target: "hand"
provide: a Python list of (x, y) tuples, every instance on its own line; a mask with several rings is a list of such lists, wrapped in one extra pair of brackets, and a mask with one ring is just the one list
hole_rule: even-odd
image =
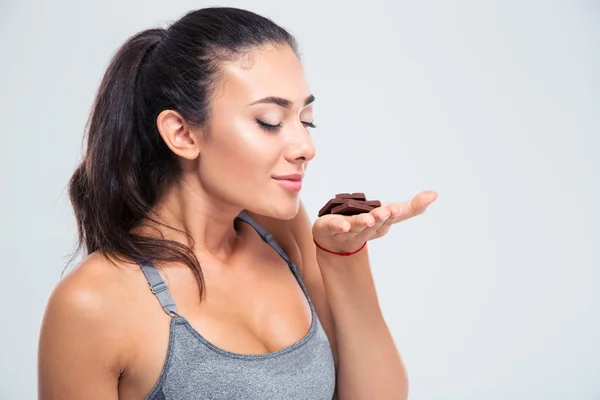
[(412, 200), (399, 203), (391, 203), (372, 210), (370, 212), (351, 216), (328, 214), (318, 218), (313, 225), (312, 232), (314, 240), (322, 247), (332, 252), (349, 253), (357, 250), (367, 241), (384, 236), (388, 232), (392, 225), (423, 213), (431, 203), (437, 199), (438, 195), (433, 191), (423, 191), (415, 196)]

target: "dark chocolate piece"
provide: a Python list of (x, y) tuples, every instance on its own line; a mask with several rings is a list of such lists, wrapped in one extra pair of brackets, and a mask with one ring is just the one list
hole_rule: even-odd
[(381, 207), (381, 202), (378, 200), (366, 200), (366, 195), (361, 192), (356, 192), (354, 193), (338, 193), (322, 207), (318, 214), (319, 217), (328, 214), (353, 215), (369, 212), (376, 208)]
[(331, 213), (331, 211), (333, 208), (343, 204), (348, 201), (348, 199), (334, 198), (329, 200), (327, 204), (323, 207), (321, 209), (318, 214), (319, 217), (323, 215)]
[(359, 192), (355, 192), (357, 193), (340, 193), (335, 195), (335, 198), (351, 199), (355, 200), (364, 201), (366, 200), (366, 196), (365, 193)]
[(350, 201), (336, 207), (331, 210), (331, 214), (347, 215), (354, 215), (369, 212), (375, 208), (368, 205), (366, 205), (362, 202), (354, 201), (350, 200)]

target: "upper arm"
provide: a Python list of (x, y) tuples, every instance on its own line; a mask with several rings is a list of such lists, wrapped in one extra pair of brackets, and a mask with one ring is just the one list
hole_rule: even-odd
[(69, 276), (60, 283), (50, 296), (41, 327), (38, 356), (38, 396), (40, 400), (59, 399), (63, 400), (76, 399), (95, 399), (118, 400), (119, 359), (116, 336), (111, 330), (114, 326), (110, 319), (110, 311), (103, 300), (103, 296), (92, 283), (87, 284), (78, 278)]

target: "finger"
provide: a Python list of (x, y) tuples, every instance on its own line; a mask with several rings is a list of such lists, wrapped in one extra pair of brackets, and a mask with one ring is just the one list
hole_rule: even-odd
[(355, 236), (359, 234), (365, 230), (370, 228), (374, 226), (376, 222), (372, 215), (368, 213), (359, 214), (351, 217), (350, 221), (352, 226), (348, 233)]
[(351, 224), (346, 218), (339, 216), (330, 217), (332, 218), (327, 218), (326, 224), (326, 228), (334, 235), (341, 234), (348, 232), (351, 228)]
[(383, 226), (390, 217), (390, 213), (388, 209), (384, 207), (379, 207), (379, 208), (372, 210), (369, 214), (365, 214), (365, 216), (370, 216), (374, 222), (361, 232), (357, 237), (361, 239), (368, 240), (375, 235), (378, 230)]
[(379, 207), (374, 210), (371, 211), (371, 215), (375, 218), (375, 223), (373, 227), (372, 228), (372, 232), (374, 232), (381, 228), (382, 225), (386, 223), (389, 219), (391, 215), (391, 214), (390, 210), (386, 207)]
[(369, 239), (373, 239), (378, 238), (384, 236), (388, 232), (390, 228), (394, 223), (398, 222), (398, 220), (402, 215), (402, 207), (397, 205), (389, 207), (381, 207), (389, 210), (389, 216), (381, 221), (374, 227), (373, 231), (369, 237)]
[(413, 215), (419, 215), (423, 213), (431, 203), (436, 200), (438, 196), (436, 192), (431, 190), (427, 191), (424, 191), (416, 195), (410, 202), (410, 207)]
[(393, 223), (385, 223), (376, 231), (373, 234), (371, 238), (372, 239), (379, 238), (385, 236), (389, 231)]
[(369, 232), (375, 224), (375, 218), (368, 213), (364, 213), (349, 217), (348, 221), (350, 222), (351, 228), (345, 232), (341, 232), (334, 234), (337, 239), (343, 241), (352, 241), (356, 240), (361, 237), (368, 235), (364, 232)]
[(437, 193), (433, 191), (424, 191), (415, 196), (412, 200), (400, 203), (393, 203), (385, 206), (390, 210), (392, 217), (391, 223), (397, 223), (419, 215), (423, 213), (431, 203), (437, 199)]
[(376, 224), (377, 220), (376, 216), (371, 213), (365, 213), (354, 216), (356, 219), (356, 223), (362, 226), (367, 229), (372, 227)]

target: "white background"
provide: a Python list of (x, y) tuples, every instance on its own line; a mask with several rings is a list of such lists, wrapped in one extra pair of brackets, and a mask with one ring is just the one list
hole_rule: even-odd
[(600, 4), (593, 1), (312, 1), (231, 1), (217, 4), (198, 1), (2, 1), (0, 8), (0, 248), (1, 260), (0, 399), (36, 399), (36, 358), (38, 333), (46, 301), (75, 245), (75, 221), (66, 196), (66, 184), (81, 155), (82, 133), (94, 95), (111, 55), (132, 33), (177, 19), (186, 11), (211, 4), (244, 7), (269, 17), (295, 34), (302, 48), (305, 67), (317, 100), (314, 136), (318, 154), (309, 169), (303, 199), (312, 215), (337, 191), (362, 191), (382, 201), (406, 200), (423, 189), (437, 190), (439, 198), (424, 215), (397, 226), (387, 237), (372, 243), (372, 263), (383, 310), (410, 373), (411, 399), (600, 399), (600, 218), (597, 206), (600, 198), (600, 84)]

